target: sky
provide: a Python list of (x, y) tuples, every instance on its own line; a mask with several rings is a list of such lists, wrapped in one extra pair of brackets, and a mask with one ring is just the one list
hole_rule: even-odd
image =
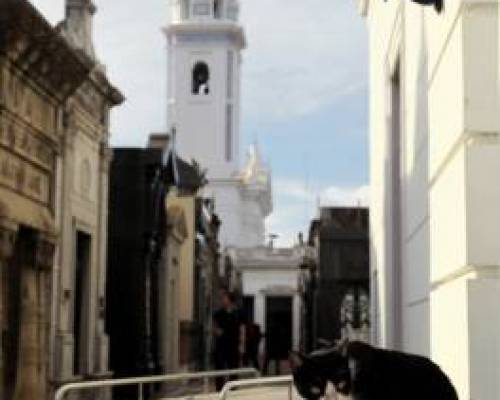
[[(350, 0), (240, 0), (241, 8), (240, 21), (246, 31), (248, 47), (243, 53), (242, 112), (241, 128), (243, 145), (242, 154), (248, 145), (257, 141), (273, 172), (274, 213), (267, 220), (268, 233), (279, 234), (278, 245), (293, 245), (300, 231), (307, 233), (311, 219), (316, 216), (319, 206), (368, 204), (368, 53), (365, 21), (357, 14), (356, 3)], [(165, 131), (168, 124), (166, 101), (166, 68), (167, 62), (166, 41), (161, 29), (168, 23), (168, 0), (95, 0), (97, 7), (94, 36), (98, 58), (106, 66), (111, 81), (125, 93), (127, 101), (112, 113), (112, 144), (116, 146), (145, 146), (149, 132)], [(31, 0), (52, 24), (61, 21), (64, 13), (64, 0)]]

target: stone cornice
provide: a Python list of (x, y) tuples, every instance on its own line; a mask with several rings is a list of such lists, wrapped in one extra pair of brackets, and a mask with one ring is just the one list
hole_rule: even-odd
[(235, 267), (238, 271), (247, 270), (256, 270), (268, 272), (277, 271), (300, 271), (300, 262), (295, 263), (281, 262), (269, 261), (263, 260), (259, 261), (251, 260), (239, 260), (235, 263)]
[(302, 255), (297, 249), (293, 248), (282, 249), (265, 247), (256, 247), (247, 249), (237, 248), (230, 249), (229, 254), (234, 263), (235, 267), (240, 270), (245, 269), (265, 269), (269, 271), (276, 270), (283, 270), (292, 271), (300, 269), (300, 267), (302, 260)]
[(124, 95), (116, 87), (111, 84), (106, 76), (105, 72), (100, 68), (94, 68), (91, 77), (93, 81), (97, 86), (101, 92), (105, 97), (111, 106), (116, 106), (122, 104), (125, 100)]
[(6, 55), (9, 60), (22, 70), (34, 81), (61, 101), (67, 100), (88, 78), (93, 82), (111, 106), (120, 105), (124, 100), (123, 94), (109, 82), (102, 66), (90, 58), (81, 50), (74, 49), (59, 31), (55, 28), (26, 0), (1, 0), (0, 5), (0, 52)]
[(244, 29), (237, 23), (229, 21), (212, 21), (208, 22), (190, 21), (185, 21), (181, 22), (173, 23), (163, 29), (169, 39), (173, 35), (179, 34), (200, 33), (217, 33), (228, 34), (233, 36), (241, 49), (246, 48), (247, 43)]
[(3, 0), (0, 4), (0, 53), (2, 53), (35, 82), (61, 101), (66, 100), (81, 84), (87, 77), (93, 66), (90, 60), (81, 53), (73, 50), (66, 41), (27, 0)]

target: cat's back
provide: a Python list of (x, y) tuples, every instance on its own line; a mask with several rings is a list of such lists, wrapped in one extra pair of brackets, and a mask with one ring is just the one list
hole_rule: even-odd
[(419, 400), (423, 399), (436, 400), (459, 400), (456, 392), (448, 377), (439, 366), (427, 357), (394, 351), (384, 350), (377, 350), (380, 368), (387, 368), (391, 375), (391, 379), (399, 389), (408, 393), (406, 397), (409, 400)]
[(408, 400), (458, 400), (458, 397), (450, 381), (441, 368), (428, 358), (417, 355), (408, 354), (396, 351), (375, 348), (369, 345), (358, 343), (353, 343), (349, 351), (353, 357), (359, 361), (360, 377), (373, 385), (383, 389), (386, 395), (384, 399), (388, 400), (404, 398)]

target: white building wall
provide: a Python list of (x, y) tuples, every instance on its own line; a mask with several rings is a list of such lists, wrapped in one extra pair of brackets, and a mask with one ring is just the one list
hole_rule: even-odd
[(244, 296), (252, 296), (254, 300), (254, 321), (261, 326), (262, 331), (266, 332), (266, 296), (283, 296), (292, 299), (292, 344), (295, 350), (299, 348), (300, 338), (300, 322), (301, 300), (299, 293), (299, 281), (301, 257), (301, 252), (299, 248), (285, 248), (275, 249), (261, 246), (252, 248), (232, 248), (228, 250), (228, 254), (231, 258), (236, 271), (241, 274), (241, 291)]
[(204, 189), (204, 193), (207, 197), (216, 199), (215, 204), (216, 212), (221, 220), (222, 224), (220, 229), (219, 238), (220, 242), (227, 246), (236, 246), (242, 243), (242, 225), (241, 216), (242, 204), (240, 192), (240, 185), (239, 181), (230, 180), (226, 181), (218, 181), (212, 182), (208, 187)]
[[(237, 10), (238, 2), (228, 1), (220, 2), (219, 12), (215, 15), (214, 0), (201, 0), (191, 1), (179, 0), (171, 3), (170, 12), (170, 23), (166, 29), (169, 59), (168, 72), (168, 102), (169, 124), (177, 130), (176, 143), (178, 153), (187, 160), (195, 159), (204, 168), (208, 169), (208, 179), (232, 179), (239, 173), (239, 156), (240, 134), (239, 114), (240, 102), (240, 75), (241, 51), (246, 45), (243, 29), (236, 20), (229, 18), (228, 9), (235, 5)], [(208, 65), (209, 76), (207, 93), (193, 93), (193, 69), (199, 61)]]
[(292, 298), (292, 326), (293, 335), (292, 342), (295, 350), (299, 348), (300, 332), (300, 298), (298, 294), (298, 268), (289, 268), (288, 270), (279, 268), (274, 268), (270, 265), (268, 268), (264, 268), (243, 270), (242, 276), (243, 288), (243, 294), (246, 296), (254, 296), (255, 301), (254, 316), (254, 321), (261, 326), (262, 331), (266, 332), (266, 295), (273, 293), (272, 295), (282, 295)]
[(245, 195), (249, 187), (239, 179), (233, 179), (229, 180), (212, 180), (204, 190), (204, 196), (216, 199), (215, 205), (216, 211), (222, 222), (219, 237), (220, 242), (226, 247), (233, 246), (244, 248), (249, 248), (263, 245), (265, 241), (265, 219), (267, 214), (258, 198)]
[[(498, 1), (445, 0), (445, 11), (439, 15), (430, 7), (422, 7), (410, 1), (368, 2), (367, 15), (370, 34), (370, 57), (371, 215), (372, 277), (378, 277), (373, 287), (377, 331), (373, 335), (379, 344), (431, 356), (450, 375), (462, 399), (494, 400), (500, 398), (500, 387), (493, 371), (500, 371), (500, 290), (500, 185), (495, 172), (500, 167), (499, 60)], [(395, 241), (391, 227), (394, 216), (390, 168), (391, 78), (400, 60), (402, 121), (401, 182), (402, 209), (399, 277), (391, 255)]]
[(252, 197), (250, 198), (242, 198), (242, 210), (245, 210), (241, 213), (242, 227), (242, 239), (241, 243), (246, 243), (250, 247), (261, 246), (265, 241), (265, 218), (266, 216), (263, 212), (260, 201)]
[[(389, 115), (390, 111), (388, 94), (390, 77), (398, 56), (401, 38), (401, 32), (396, 32), (401, 23), (401, 17), (395, 19), (399, 8), (399, 3), (394, 1), (384, 4), (385, 8), (379, 6), (371, 2), (369, 7), (370, 51), (371, 55), (370, 64), (370, 139), (372, 156), (370, 160), (371, 188), (370, 228), (371, 232), (371, 260), (372, 276), (377, 278), (373, 292), (380, 295), (372, 304), (378, 304), (378, 309), (372, 314), (379, 315), (375, 324), (377, 328), (375, 335), (379, 344), (385, 346), (395, 346), (395, 326), (397, 322), (392, 309), (394, 306), (392, 276), (390, 272), (392, 268), (389, 245), (391, 241), (391, 231), (387, 229), (392, 218), (391, 208), (387, 205), (388, 201), (387, 197), (391, 188), (388, 169), (386, 166), (388, 162), (389, 134)], [(395, 38), (396, 44), (388, 42), (391, 37)], [(392, 32), (396, 30), (394, 36)]]
[(404, 81), (402, 88), (403, 103), (402, 138), (403, 146), (402, 159), (402, 191), (403, 205), (402, 230), (403, 260), (401, 277), (403, 315), (402, 328), (402, 347), (409, 351), (430, 356), (430, 317), (429, 288), (430, 266), (429, 198), (427, 189), (429, 184), (428, 173), (429, 148), (428, 141), (428, 100), (427, 96), (428, 66), (426, 43), (426, 29), (421, 8), (408, 6), (405, 11), (405, 22), (404, 37), (405, 43), (415, 43), (411, 46), (401, 46), (403, 67), (401, 75)]
[[(231, 102), (232, 107), (231, 120), (231, 154), (230, 159), (226, 159), (226, 108), (228, 104), (226, 95), (228, 51), (232, 51), (237, 55), (238, 51), (232, 43), (224, 37), (216, 36), (210, 41), (205, 32), (194, 32), (191, 38), (182, 38), (182, 34), (175, 38), (175, 44), (171, 45), (169, 54), (175, 53), (171, 74), (175, 75), (176, 83), (169, 91), (170, 105), (169, 115), (171, 124), (177, 129), (176, 144), (179, 155), (188, 160), (195, 159), (204, 168), (208, 169), (208, 177), (213, 179), (232, 178), (239, 170), (239, 126), (234, 109), (239, 107), (239, 99), (235, 98)], [(192, 92), (192, 69), (198, 61), (204, 62), (208, 65), (210, 73), (209, 87), (211, 92), (207, 95), (201, 94), (195, 96)], [(239, 80), (236, 68), (233, 68), (233, 88)]]

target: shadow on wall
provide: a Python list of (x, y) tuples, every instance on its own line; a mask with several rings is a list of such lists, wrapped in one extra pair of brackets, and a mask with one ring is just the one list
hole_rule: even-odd
[[(422, 329), (430, 329), (430, 303), (428, 294), (430, 285), (430, 235), (429, 212), (429, 163), (428, 52), (424, 15), (423, 9), (420, 21), (420, 45), (417, 56), (418, 67), (413, 87), (406, 87), (411, 79), (401, 79), (408, 75), (404, 65), (398, 63), (394, 71), (389, 71), (391, 88), (390, 92), (390, 109), (387, 113), (387, 136), (386, 157), (384, 163), (384, 211), (383, 219), (386, 229), (384, 258), (372, 251), (373, 259), (377, 269), (372, 270), (372, 284), (373, 302), (379, 307), (384, 304), (380, 297), (385, 296), (385, 313), (381, 315), (379, 310), (375, 311), (374, 327), (378, 330), (372, 335), (373, 339), (381, 341), (381, 317), (392, 315), (386, 334), (387, 346), (402, 347), (409, 351), (430, 356), (430, 334), (422, 335), (418, 338), (409, 338), (411, 328), (406, 323), (409, 319), (410, 307), (426, 307), (418, 313), (426, 316), (419, 323)], [(421, 288), (419, 295), (425, 291), (426, 298), (419, 298), (417, 306), (409, 306), (416, 300), (409, 291), (409, 285), (417, 285), (423, 281), (428, 287)], [(410, 109), (404, 97), (404, 93), (412, 93), (413, 88), (416, 94), (414, 109)], [(414, 132), (409, 131), (410, 124), (405, 123), (413, 114), (414, 120)], [(410, 253), (412, 248), (425, 249), (424, 251)], [(385, 288), (380, 287), (380, 278), (385, 280)], [(413, 141), (411, 148), (408, 141), (411, 137)], [(380, 268), (384, 270), (386, 274), (379, 274)]]
[[(408, 226), (403, 243), (418, 243), (413, 247), (426, 250), (418, 253), (419, 262), (413, 261), (408, 258), (402, 261), (406, 267), (403, 271), (403, 300), (406, 305), (417, 301), (413, 298), (408, 298), (408, 286), (416, 284), (414, 274), (421, 274), (417, 280), (427, 286), (420, 288), (419, 294), (422, 298), (417, 299), (418, 305), (411, 306), (423, 308), (417, 313), (424, 316), (420, 322), (421, 328), (427, 330), (426, 335), (417, 330), (411, 339), (403, 331), (403, 342), (408, 351), (430, 356), (431, 352), (430, 335), (430, 250), (430, 237), (429, 160), (429, 116), (428, 89), (429, 85), (427, 33), (425, 25), (424, 10), (421, 10), (419, 33), (420, 37), (420, 46), (418, 50), (418, 70), (414, 82), (416, 96), (414, 114), (414, 119), (413, 147), (411, 169), (405, 177), (404, 185), (413, 189), (406, 198), (408, 202), (418, 202), (418, 208), (421, 212), (418, 220), (413, 221), (412, 226)], [(411, 222), (410, 217), (414, 212), (409, 206), (403, 207), (410, 210), (406, 219)], [(402, 252), (408, 257), (412, 257), (406, 249)], [(410, 326), (410, 330), (415, 331)]]

